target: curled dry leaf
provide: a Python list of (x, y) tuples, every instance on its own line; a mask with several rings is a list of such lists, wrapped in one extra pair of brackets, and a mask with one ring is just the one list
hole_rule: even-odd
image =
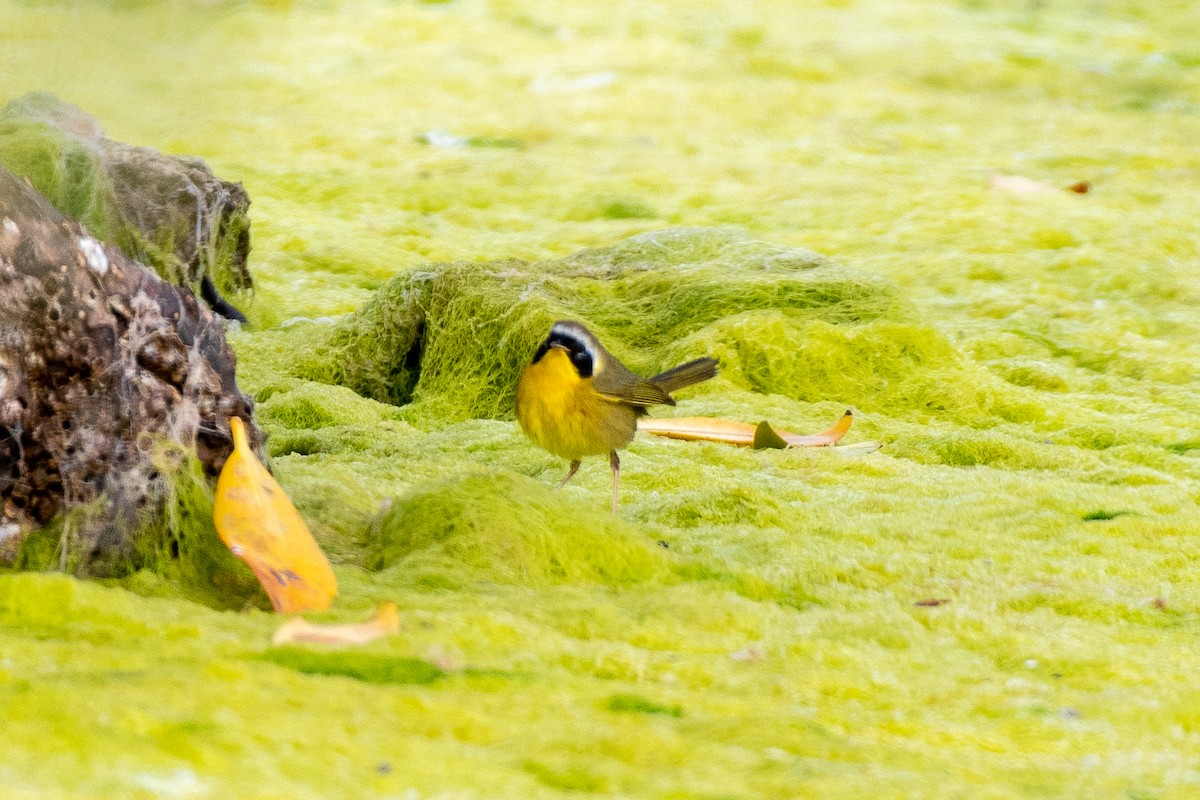
[[(718, 442), (751, 447), (755, 449), (832, 446), (842, 439), (853, 423), (853, 414), (848, 410), (835, 425), (820, 434), (801, 435), (775, 429), (764, 420), (756, 425), (720, 418), (692, 417), (657, 419), (643, 418), (638, 420), (638, 429), (651, 434), (682, 440)], [(871, 449), (878, 449), (878, 443), (863, 443), (876, 445)]]
[(299, 617), (290, 620), (282, 625), (273, 636), (272, 643), (276, 645), (298, 643), (353, 644), (364, 644), (397, 632), (400, 626), (397, 607), (394, 603), (388, 602), (381, 605), (372, 619), (364, 623), (336, 625), (321, 625), (309, 622)]
[(285, 613), (327, 609), (337, 592), (336, 578), (327, 559), (285, 492), (260, 463), (250, 447), (242, 420), (233, 416), (229, 422), (235, 445), (218, 478), (213, 514), (216, 531), (233, 553), (247, 563), (262, 585), (277, 612)]

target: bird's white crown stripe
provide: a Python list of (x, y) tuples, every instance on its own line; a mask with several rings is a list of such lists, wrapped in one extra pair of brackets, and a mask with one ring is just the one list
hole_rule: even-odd
[(595, 364), (599, 361), (597, 353), (592, 346), (588, 336), (578, 326), (567, 323), (557, 323), (552, 327), (551, 334), (563, 336), (571, 339), (579, 343), (589, 355)]

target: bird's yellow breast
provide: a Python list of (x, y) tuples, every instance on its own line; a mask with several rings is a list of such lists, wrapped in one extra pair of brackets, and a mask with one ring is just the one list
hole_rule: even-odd
[(568, 355), (560, 349), (552, 348), (539, 361), (526, 367), (518, 383), (516, 403), (517, 415), (521, 427), (536, 444), (561, 457), (573, 460), (589, 455), (605, 454), (628, 444), (633, 438), (636, 428), (636, 413), (631, 406), (606, 399), (595, 391), (591, 378), (582, 378), (571, 363)]

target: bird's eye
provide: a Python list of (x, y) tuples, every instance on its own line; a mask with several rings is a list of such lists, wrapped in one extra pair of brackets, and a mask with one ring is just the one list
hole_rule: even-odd
[(585, 350), (582, 349), (571, 353), (571, 361), (582, 378), (590, 377), (593, 373), (593, 363), (591, 355)]

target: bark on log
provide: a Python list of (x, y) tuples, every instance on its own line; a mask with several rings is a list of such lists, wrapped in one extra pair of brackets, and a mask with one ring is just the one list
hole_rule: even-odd
[(91, 235), (79, 222), (65, 218), (27, 182), (0, 167), (0, 539), (16, 540), (15, 534), (48, 524), (59, 512), (96, 501), (101, 510), (73, 537), (82, 563), (109, 562), (131, 552), (139, 514), (162, 498), (162, 479), (151, 455), (164, 441), (194, 449), (205, 471), (215, 476), (232, 449), (228, 420), (233, 414), (245, 419), (252, 443), (260, 448), (263, 436), (252, 420), (252, 402), (235, 385), (235, 358), (224, 337), (223, 323), (187, 289), (176, 287)]
[(250, 247), (249, 198), (241, 184), (217, 179), (201, 159), (170, 155), (108, 139), (95, 117), (42, 91), (21, 96), (0, 110), (0, 164), (28, 180), (64, 214), (80, 220), (100, 239), (119, 246), (129, 258), (151, 266), (163, 278), (201, 293), (221, 315), (245, 321), (244, 316), (220, 297), (218, 292), (251, 288), (247, 259)]

